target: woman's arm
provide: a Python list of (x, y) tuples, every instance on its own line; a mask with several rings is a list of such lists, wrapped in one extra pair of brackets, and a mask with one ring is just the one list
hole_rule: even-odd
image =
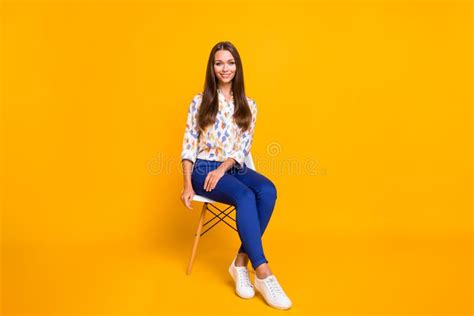
[(193, 189), (191, 179), (192, 169), (193, 163), (187, 159), (183, 159), (182, 161), (183, 175), (183, 189), (181, 195), (181, 199), (184, 204), (187, 208), (192, 209), (191, 203), (195, 193)]
[(191, 177), (194, 162), (196, 161), (197, 155), (199, 132), (197, 124), (198, 104), (199, 106), (203, 95), (199, 94), (194, 97), (189, 106), (186, 124), (181, 155), (183, 174), (183, 190), (181, 195), (181, 199), (183, 203), (187, 208), (192, 209), (191, 203), (194, 195), (195, 194), (192, 186)]
[(231, 168), (237, 163), (235, 159), (231, 158), (227, 158), (218, 168), (219, 168), (224, 172), (225, 172)]
[(185, 159), (185, 160), (182, 161), (183, 175), (183, 182), (184, 186), (191, 185), (191, 178), (193, 163), (190, 161)]
[(196, 161), (197, 155), (199, 136), (200, 133), (197, 122), (198, 116), (198, 111), (202, 98), (202, 94), (197, 94), (190, 103), (187, 116), (185, 130), (183, 140), (181, 156), (181, 160), (187, 159), (193, 163)]

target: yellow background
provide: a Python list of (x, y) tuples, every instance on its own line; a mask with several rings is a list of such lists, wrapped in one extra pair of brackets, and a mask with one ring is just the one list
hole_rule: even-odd
[(227, 40), (236, 45), (242, 57), (247, 94), (256, 100), (259, 112), (252, 151), (258, 170), (276, 182), (278, 201), (263, 240), (270, 266), (295, 305), (289, 312), (295, 315), (469, 315), (473, 314), (472, 236), (472, 2), (466, 1), (36, 1), (2, 1), (2, 191), (2, 315), (205, 315), (242, 314), (269, 315), (279, 312), (265, 305), (261, 295), (249, 301), (236, 297), (227, 269), (240, 243), (238, 235), (222, 224), (202, 237), (191, 277), (185, 274), (201, 204), (194, 201), (194, 211), (187, 211), (179, 200), (182, 184), (179, 160), (187, 110), (192, 97), (202, 89), (209, 50), (218, 41)]

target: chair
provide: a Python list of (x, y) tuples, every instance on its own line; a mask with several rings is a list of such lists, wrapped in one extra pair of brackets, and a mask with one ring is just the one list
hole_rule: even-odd
[[(195, 194), (192, 201), (204, 202), (201, 212), (196, 231), (193, 245), (190, 259), (188, 264), (187, 273), (189, 276), (191, 273), (193, 264), (200, 238), (202, 236), (216, 225), (221, 222), (225, 223), (228, 226), (237, 232), (237, 228), (232, 225), (226, 221), (226, 218), (232, 220), (234, 225), (236, 225), (236, 220), (228, 215), (235, 211), (235, 206), (229, 205), (223, 209), (218, 206), (212, 203), (221, 203), (211, 199)], [(245, 163), (248, 168), (255, 170), (255, 168), (251, 154), (250, 152), (245, 159)], [(207, 211), (213, 214), (212, 218), (204, 223), (205, 217)], [(201, 232), (207, 225), (211, 225), (208, 228)], [(215, 223), (211, 224), (214, 220), (214, 219), (218, 219)]]

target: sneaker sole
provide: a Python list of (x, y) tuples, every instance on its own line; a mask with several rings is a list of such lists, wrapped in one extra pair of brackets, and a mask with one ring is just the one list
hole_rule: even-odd
[[(248, 297), (240, 295), (237, 291), (236, 287), (234, 285), (234, 290), (236, 294), (240, 297), (244, 299), (249, 299), (254, 297), (255, 295), (255, 293), (254, 294)], [(236, 281), (232, 272), (232, 262), (228, 269), (228, 271), (235, 284)], [(255, 291), (255, 289), (254, 288), (254, 293)]]

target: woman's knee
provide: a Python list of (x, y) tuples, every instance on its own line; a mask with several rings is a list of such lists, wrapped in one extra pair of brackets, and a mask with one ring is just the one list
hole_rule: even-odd
[(271, 180), (267, 180), (269, 181), (266, 181), (261, 185), (260, 190), (261, 194), (265, 197), (277, 199), (277, 190), (275, 185)]

